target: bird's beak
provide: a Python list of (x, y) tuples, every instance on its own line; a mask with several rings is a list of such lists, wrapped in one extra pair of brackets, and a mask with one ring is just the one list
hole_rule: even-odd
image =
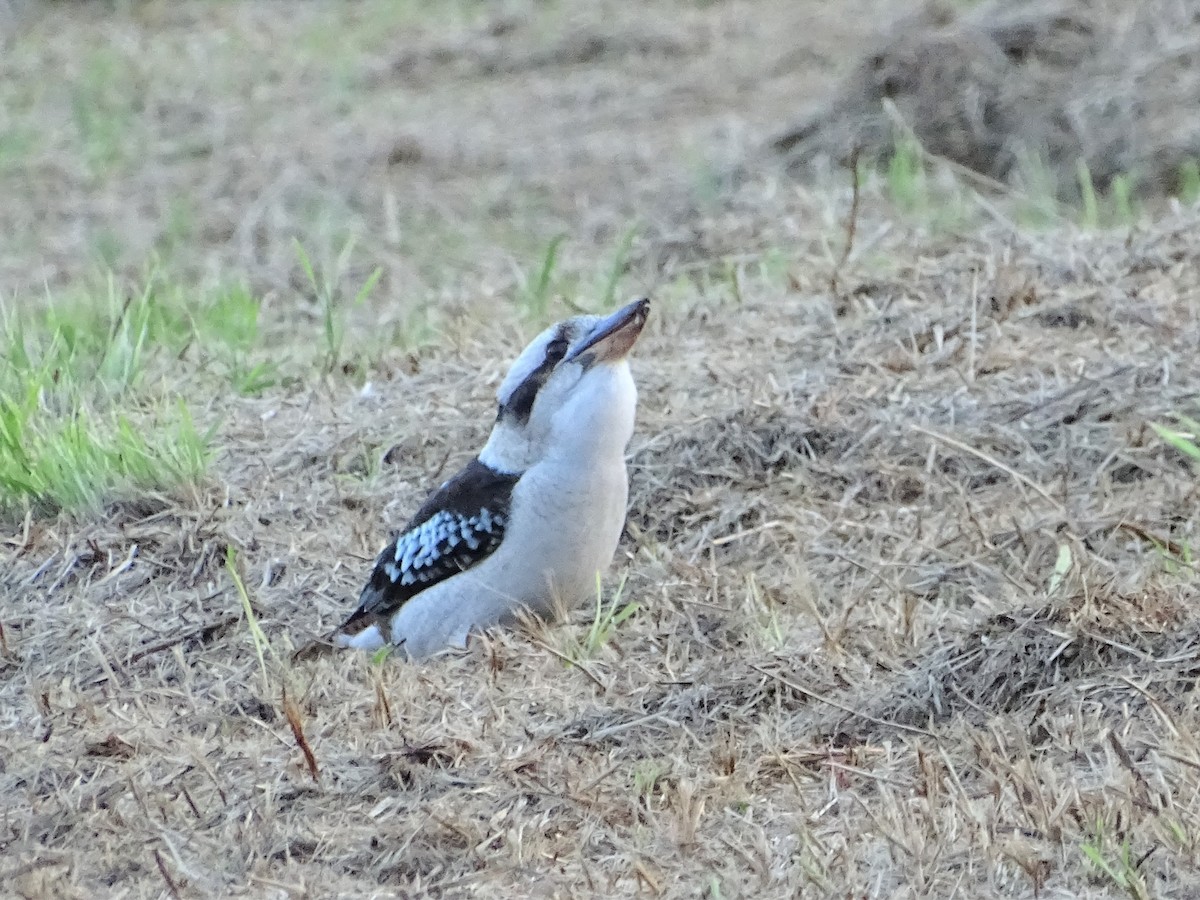
[(617, 361), (625, 357), (640, 335), (649, 313), (650, 300), (643, 297), (634, 301), (597, 323), (583, 341), (568, 354), (565, 361), (581, 360), (586, 367), (598, 362)]

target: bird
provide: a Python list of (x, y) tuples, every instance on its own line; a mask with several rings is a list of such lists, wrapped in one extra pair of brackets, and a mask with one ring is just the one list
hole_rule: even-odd
[(354, 610), (334, 634), (335, 646), (375, 651), (392, 644), (413, 660), (451, 648), (465, 648), (472, 634), (517, 620), (522, 610), (548, 620), (598, 589), (598, 578), (612, 561), (625, 521), (629, 490), (624, 454), (634, 432), (637, 390), (627, 358), (647, 322), (651, 300), (641, 296), (609, 316), (578, 315), (552, 325), (534, 338), (517, 358), (498, 388), (496, 421), (483, 448), (461, 470), (435, 490), (378, 557)]

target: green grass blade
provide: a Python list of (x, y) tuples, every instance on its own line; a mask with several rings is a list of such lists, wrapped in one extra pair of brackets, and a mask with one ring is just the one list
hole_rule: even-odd
[(258, 622), (245, 585), (236, 564), (236, 550), (230, 545), (226, 550), (225, 566), (231, 577), (240, 598), (243, 611), (259, 663), (265, 693), (271, 690), (264, 649), (274, 657), (274, 651)]
[(1156, 423), (1150, 423), (1151, 427), (1164, 442), (1195, 461), (1200, 462), (1200, 445), (1196, 444), (1195, 432), (1188, 434), (1176, 431)]

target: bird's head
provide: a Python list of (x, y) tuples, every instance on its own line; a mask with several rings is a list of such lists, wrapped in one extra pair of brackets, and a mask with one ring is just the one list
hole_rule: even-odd
[(642, 331), (649, 312), (650, 300), (641, 297), (609, 316), (581, 315), (556, 323), (534, 338), (513, 364), (497, 392), (499, 407), (495, 428), (479, 459), (500, 471), (520, 472), (552, 453), (590, 454), (618, 447), (621, 454), (631, 437), (636, 403), (636, 391), (626, 358)]

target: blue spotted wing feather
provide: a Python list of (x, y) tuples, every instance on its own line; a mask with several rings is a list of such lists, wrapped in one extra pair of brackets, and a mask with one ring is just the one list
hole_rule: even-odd
[(358, 608), (342, 627), (386, 619), (412, 597), (435, 584), (476, 565), (493, 553), (503, 540), (513, 488), (519, 476), (497, 472), (476, 458), (429, 497), (409, 523), (382, 552), (360, 597)]

